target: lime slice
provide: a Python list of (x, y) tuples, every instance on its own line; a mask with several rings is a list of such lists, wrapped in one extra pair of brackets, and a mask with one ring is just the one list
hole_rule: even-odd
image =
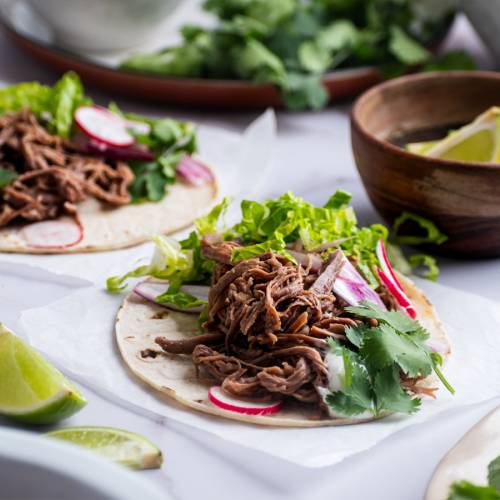
[(408, 144), (407, 149), (412, 152), (430, 157), (456, 161), (471, 162), (500, 162), (500, 108), (492, 107), (469, 124), (455, 131), (442, 140), (433, 142)]
[(414, 143), (410, 143), (405, 146), (406, 150), (414, 154), (422, 155), (426, 155), (427, 152), (439, 142), (437, 139), (433, 141), (420, 142)]
[(46, 434), (48, 436), (60, 439), (81, 446), (91, 449), (103, 456), (128, 467), (135, 469), (143, 469), (160, 468), (163, 461), (162, 452), (153, 444), (143, 437), (137, 434), (123, 430), (106, 427), (91, 427), (73, 427), (60, 429)]
[(50, 364), (36, 351), (0, 323), (0, 414), (26, 423), (37, 424), (52, 424), (72, 415), (81, 409), (86, 403), (85, 399), (72, 384), (54, 367)]

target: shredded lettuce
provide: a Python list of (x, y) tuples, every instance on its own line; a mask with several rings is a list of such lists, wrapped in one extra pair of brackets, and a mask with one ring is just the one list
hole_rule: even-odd
[[(395, 241), (400, 244), (412, 245), (431, 244), (442, 244), (449, 238), (441, 232), (433, 222), (426, 218), (408, 211), (404, 211), (394, 222), (393, 229), (395, 236)], [(408, 225), (416, 225), (422, 234), (401, 234), (402, 228)]]
[(192, 232), (189, 237), (176, 245), (173, 240), (162, 237), (156, 238), (157, 249), (150, 265), (142, 266), (120, 277), (115, 276), (108, 279), (107, 286), (110, 291), (117, 292), (126, 288), (126, 281), (130, 278), (150, 276), (178, 283), (209, 283), (214, 263), (202, 256), (200, 241), (205, 234), (217, 233), (224, 239), (238, 239), (245, 245), (233, 251), (233, 258), (235, 262), (271, 251), (282, 254), (293, 262), (294, 260), (287, 250), (287, 245), (292, 244), (299, 240), (307, 250), (312, 250), (326, 243), (336, 242), (348, 256), (357, 261), (360, 270), (371, 285), (376, 288), (379, 283), (374, 269), (377, 264), (375, 248), (379, 239), (387, 240), (388, 230), (380, 224), (359, 228), (352, 207), (348, 206), (350, 195), (343, 191), (337, 191), (323, 207), (316, 207), (289, 192), (276, 199), (262, 202), (247, 200), (241, 201), (241, 221), (231, 227), (227, 228), (223, 220), (231, 199), (226, 198), (212, 209), (209, 214), (198, 219), (195, 223), (197, 230)]
[(83, 104), (91, 103), (90, 99), (85, 97), (82, 84), (77, 74), (73, 72), (67, 72), (52, 88), (37, 82), (20, 83), (0, 89), (0, 114), (12, 111), (28, 108), (36, 115), (43, 118), (47, 123), (49, 130), (58, 135), (65, 138), (69, 137), (73, 124), (73, 114), (76, 108)]
[(424, 268), (424, 271), (422, 273), (422, 277), (432, 281), (436, 281), (439, 276), (439, 268), (435, 258), (429, 255), (425, 254), (415, 254), (408, 257), (408, 262), (412, 269), (412, 271), (418, 268)]
[(157, 236), (152, 239), (155, 244), (155, 250), (150, 264), (140, 266), (122, 276), (113, 276), (107, 279), (107, 289), (111, 292), (118, 292), (123, 291), (126, 287), (126, 281), (130, 278), (149, 276), (156, 278), (181, 282), (184, 278), (189, 276), (193, 268), (193, 257), (192, 252), (184, 251), (180, 242), (172, 238), (164, 236)]

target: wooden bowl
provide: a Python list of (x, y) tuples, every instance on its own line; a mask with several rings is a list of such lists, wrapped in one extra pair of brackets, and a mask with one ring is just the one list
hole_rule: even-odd
[(500, 256), (500, 163), (469, 163), (429, 158), (412, 154), (390, 142), (395, 137), (419, 130), (447, 130), (469, 122), (491, 106), (500, 105), (500, 74), (492, 72), (457, 72), (429, 73), (406, 76), (380, 84), (364, 93), (355, 103), (351, 117), (351, 133), (354, 158), (366, 190), (374, 206), (390, 225), (402, 211), (410, 211), (429, 218), (450, 238), (434, 251), (451, 256), (474, 257), (487, 257)]

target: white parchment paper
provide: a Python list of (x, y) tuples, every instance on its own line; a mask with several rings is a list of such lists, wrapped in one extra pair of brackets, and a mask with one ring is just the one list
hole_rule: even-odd
[(388, 436), (406, 427), (422, 423), (440, 416), (446, 411), (487, 400), (500, 394), (500, 305), (486, 299), (422, 280), (418, 282), (436, 307), (451, 339), (453, 352), (444, 374), (457, 391), (453, 397), (443, 387), (439, 391), (437, 400), (426, 400), (417, 414), (410, 416), (395, 416), (365, 424), (311, 429), (278, 429), (262, 428), (213, 417), (201, 415), (173, 404), (144, 385), (128, 372), (118, 355), (114, 340), (114, 317), (123, 297), (109, 294), (94, 287), (82, 288), (71, 295), (44, 307), (25, 311), (20, 318), (24, 332), (31, 343), (50, 357), (59, 367), (78, 380), (96, 389), (102, 394), (120, 398), (132, 405), (201, 429), (233, 442), (265, 452), (305, 467), (319, 467), (335, 464), (352, 455), (372, 447)]
[[(241, 134), (214, 127), (200, 126), (198, 132), (200, 157), (214, 168), (220, 187), (219, 196), (230, 194), (235, 200), (255, 196), (266, 177), (266, 173), (270, 166), (276, 134), (276, 119), (273, 110), (268, 110), (248, 126), (246, 130)], [(148, 259), (152, 251), (152, 243), (147, 243), (128, 249), (86, 254), (54, 255), (32, 255), (0, 253), (0, 262), (12, 262), (43, 269), (57, 274), (75, 277), (101, 285), (109, 275), (119, 274), (143, 263), (144, 258)]]

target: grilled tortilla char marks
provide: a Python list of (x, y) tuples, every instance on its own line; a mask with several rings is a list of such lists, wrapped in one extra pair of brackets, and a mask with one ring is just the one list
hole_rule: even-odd
[[(271, 252), (236, 263), (231, 262), (232, 250), (241, 243), (223, 241), (213, 234), (202, 241), (202, 253), (214, 262), (213, 281), (209, 294), (206, 328), (208, 332), (185, 341), (168, 340), (160, 337), (155, 341), (167, 354), (192, 353), (193, 365), (209, 374), (229, 393), (240, 398), (258, 401), (270, 401), (278, 395), (323, 408), (323, 403), (316, 388), (328, 386), (328, 370), (324, 360), (329, 348), (327, 339), (332, 338), (346, 343), (345, 327), (356, 326), (363, 321), (351, 317), (345, 310), (345, 303), (336, 297), (332, 288), (342, 268), (343, 255), (338, 251), (333, 252), (318, 270), (313, 271), (310, 265), (296, 265), (283, 256)], [(417, 380), (405, 380), (405, 385), (411, 393), (421, 391)], [(382, 296), (387, 295), (385, 289), (381, 287), (378, 292)]]
[(119, 161), (113, 162), (78, 152), (76, 146), (57, 136), (49, 134), (28, 109), (13, 113), (9, 113), (0, 117), (0, 167), (15, 171), (19, 175), (15, 180), (0, 190), (0, 228), (13, 221), (32, 222), (55, 218), (62, 214), (76, 215), (76, 205), (91, 196), (112, 206), (124, 205), (130, 202), (128, 187), (134, 179), (134, 175), (126, 163)]

